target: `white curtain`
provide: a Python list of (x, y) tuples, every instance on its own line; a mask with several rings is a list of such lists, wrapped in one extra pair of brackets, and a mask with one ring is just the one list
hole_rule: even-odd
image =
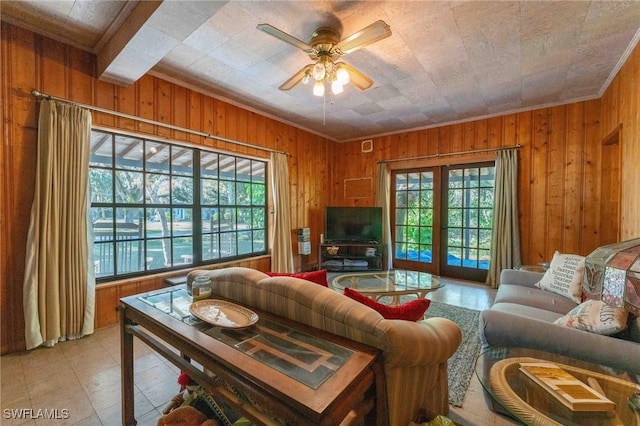
[(490, 265), (487, 276), (486, 283), (496, 289), (499, 285), (499, 278), (501, 270), (521, 266), (521, 260), (518, 215), (517, 179), (518, 175), (517, 150), (513, 149), (506, 149), (497, 152), (495, 172), (496, 172), (494, 196), (493, 222)]
[(294, 272), (294, 267), (291, 234), (292, 230), (290, 222), (290, 213), (291, 207), (290, 198), (288, 162), (286, 154), (280, 153), (271, 153), (271, 176), (272, 190), (274, 201), (274, 219), (273, 242), (271, 264), (272, 271), (290, 273)]
[(390, 216), (390, 173), (386, 163), (378, 163), (378, 177), (375, 201), (377, 207), (382, 207), (382, 213), (383, 237), (381, 242), (384, 246), (385, 254), (385, 263), (384, 268), (389, 270), (392, 269), (393, 261), (393, 243), (391, 239)]
[(95, 305), (95, 280), (93, 267), (89, 265), (90, 261), (87, 219), (90, 139), (91, 135), (91, 116), (88, 110), (64, 103), (44, 99), (40, 104), (38, 132), (38, 151), (35, 189), (28, 235), (24, 287), (25, 336), (27, 349), (32, 349), (41, 345), (52, 346), (61, 341), (79, 338), (93, 332)]

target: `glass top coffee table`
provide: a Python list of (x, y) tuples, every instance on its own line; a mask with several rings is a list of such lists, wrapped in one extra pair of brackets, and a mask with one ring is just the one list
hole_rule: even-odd
[[(560, 425), (564, 426), (613, 425), (640, 426), (640, 411), (636, 411), (628, 401), (631, 396), (640, 391), (640, 386), (636, 383), (640, 378), (631, 374), (595, 364), (537, 350), (514, 348), (497, 348), (482, 352), (476, 364), (476, 374), (484, 390), (487, 403), (493, 410), (510, 416), (528, 425)], [(520, 362), (540, 362), (538, 361), (552, 362), (584, 383), (594, 388), (599, 387), (603, 394), (617, 405), (615, 411), (573, 411), (563, 405), (549, 393), (519, 370)]]
[(391, 304), (399, 304), (401, 295), (415, 294), (422, 299), (430, 292), (434, 291), (444, 286), (437, 277), (428, 273), (405, 270), (391, 270), (389, 271), (377, 271), (353, 273), (342, 274), (334, 278), (331, 283), (334, 289), (339, 290), (344, 290), (344, 288), (350, 288), (377, 300), (388, 295), (392, 298)]

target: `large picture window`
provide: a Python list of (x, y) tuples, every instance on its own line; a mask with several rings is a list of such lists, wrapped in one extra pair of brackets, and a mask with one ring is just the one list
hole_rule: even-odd
[(215, 262), (267, 253), (266, 161), (225, 154), (132, 136), (94, 130), (92, 134), (90, 164), (91, 206), (90, 210), (94, 244), (94, 257), (96, 277), (103, 280)]

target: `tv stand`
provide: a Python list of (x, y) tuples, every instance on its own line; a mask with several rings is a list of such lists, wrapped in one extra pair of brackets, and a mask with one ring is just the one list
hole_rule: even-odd
[[(320, 245), (319, 252), (319, 268), (324, 269), (330, 272), (346, 272), (369, 271), (383, 270), (383, 245), (376, 242), (368, 242), (364, 241), (358, 242), (348, 242), (326, 241)], [(338, 247), (337, 253), (331, 254), (327, 249), (333, 247)]]

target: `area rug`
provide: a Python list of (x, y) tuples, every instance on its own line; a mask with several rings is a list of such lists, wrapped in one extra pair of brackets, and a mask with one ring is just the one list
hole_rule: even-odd
[(456, 323), (462, 331), (462, 341), (459, 347), (452, 357), (448, 361), (448, 369), (449, 403), (454, 406), (461, 407), (470, 382), (475, 372), (475, 363), (480, 351), (480, 345), (478, 325), (478, 321), (480, 312), (474, 310), (432, 301), (425, 314), (425, 318), (434, 317), (441, 317), (449, 319)]

